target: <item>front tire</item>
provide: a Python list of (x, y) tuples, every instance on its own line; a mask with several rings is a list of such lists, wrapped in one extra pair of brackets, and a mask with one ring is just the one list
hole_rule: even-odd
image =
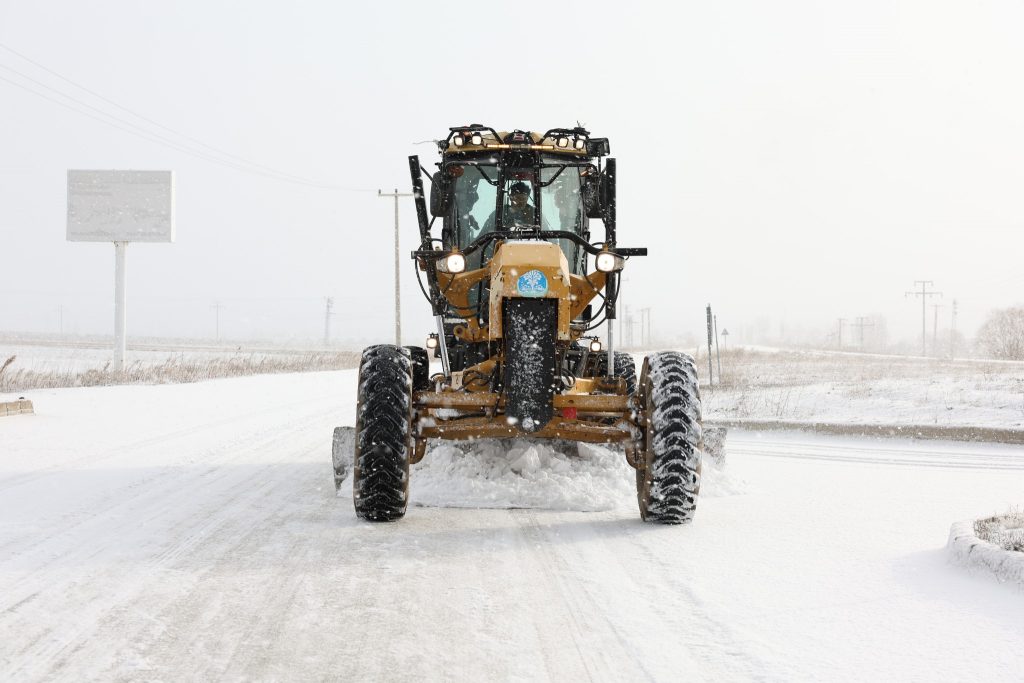
[(642, 519), (648, 522), (678, 524), (691, 521), (694, 515), (700, 486), (702, 439), (700, 399), (695, 366), (691, 356), (676, 352), (658, 352), (645, 359), (638, 389), (641, 423), (641, 461), (636, 476), (638, 502)]
[(357, 516), (370, 521), (394, 521), (404, 516), (408, 502), (409, 466), (411, 452), (409, 447), (412, 418), (412, 361), (406, 349), (390, 345), (381, 345), (367, 348), (363, 353), (359, 373), (358, 400), (353, 482), (354, 505)]
[[(636, 371), (634, 359), (630, 353), (616, 351), (614, 354), (614, 367), (612, 375), (615, 377), (620, 377), (625, 379), (627, 388), (627, 394), (632, 395), (635, 393), (637, 385)], [(599, 352), (597, 367), (597, 374), (600, 376), (607, 376), (608, 353), (605, 351)]]

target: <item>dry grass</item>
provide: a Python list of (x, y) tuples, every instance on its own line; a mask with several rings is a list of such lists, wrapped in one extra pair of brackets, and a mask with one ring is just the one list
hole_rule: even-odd
[(974, 526), (975, 533), (980, 539), (998, 546), (1008, 551), (1024, 552), (1024, 511), (1019, 511), (975, 521)]
[(82, 370), (51, 370), (41, 371), (17, 368), (16, 356), (9, 357), (0, 368), (0, 393), (11, 393), (34, 389), (129, 384), (161, 384), (193, 382), (208, 379), (260, 374), (334, 370), (352, 368), (358, 366), (359, 354), (351, 352), (330, 353), (311, 352), (303, 354), (267, 356), (263, 355), (238, 355), (221, 358), (190, 359), (172, 356), (159, 363), (132, 362), (122, 373), (114, 371), (108, 362), (104, 367)]

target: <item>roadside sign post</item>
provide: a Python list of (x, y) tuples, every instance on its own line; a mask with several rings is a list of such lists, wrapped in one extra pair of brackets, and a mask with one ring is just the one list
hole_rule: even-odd
[(67, 241), (112, 242), (115, 248), (114, 335), (114, 371), (123, 373), (125, 362), (127, 317), (126, 294), (126, 251), (128, 242), (174, 242), (174, 177), (171, 171), (68, 170), (67, 219)]

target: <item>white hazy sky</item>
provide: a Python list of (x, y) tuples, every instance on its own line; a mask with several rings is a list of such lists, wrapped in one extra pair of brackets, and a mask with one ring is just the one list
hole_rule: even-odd
[[(336, 298), (335, 338), (386, 341), (391, 331), (393, 204), (376, 196), (376, 188), (409, 190), (406, 156), (417, 152), (429, 166), (437, 157), (433, 145), (413, 143), (443, 136), (448, 126), (472, 122), (537, 130), (583, 122), (596, 136), (608, 136), (619, 165), (620, 245), (650, 247), (652, 255), (627, 264), (625, 302), (652, 306), (654, 326), (663, 336), (700, 330), (705, 302), (715, 305), (721, 325), (739, 330), (769, 318), (773, 328), (831, 330), (836, 318), (884, 313), (894, 338), (919, 333), (920, 304), (903, 296), (916, 279), (929, 279), (944, 293), (941, 326), (947, 326), (952, 298), (959, 302), (959, 328), (972, 335), (988, 310), (1024, 301), (1024, 86), (1024, 5), (1015, 1), (612, 3), (339, 3), (191, 2), (0, 2), (0, 331), (56, 331), (60, 306), (67, 332), (112, 332), (113, 247), (64, 240), (67, 168), (173, 169), (177, 179), (177, 241), (172, 245), (131, 245), (128, 252), (129, 335), (213, 336), (215, 301), (220, 301), (223, 336), (316, 339), (322, 334), (324, 296)], [(404, 199), (402, 261), (407, 344), (426, 334), (430, 321), (406, 255), (417, 243), (413, 203)], [(341, 190), (312, 187), (240, 169), (224, 153)], [(128, 124), (138, 125), (197, 155), (131, 134)], [(151, 120), (147, 122), (70, 84), (69, 80)], [(105, 118), (90, 106), (117, 118), (113, 127), (85, 114)]]

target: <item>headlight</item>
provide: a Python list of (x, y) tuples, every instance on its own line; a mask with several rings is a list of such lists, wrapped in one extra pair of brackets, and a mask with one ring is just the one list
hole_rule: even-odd
[(622, 259), (611, 252), (602, 252), (596, 256), (595, 263), (597, 270), (604, 272), (612, 272), (621, 269)]
[(466, 264), (465, 256), (459, 252), (453, 252), (445, 257), (445, 268), (448, 273), (455, 274), (463, 272), (465, 270)]
[(597, 339), (593, 339), (590, 343), (590, 351), (594, 353), (600, 352), (602, 349), (602, 345), (601, 341)]
[(574, 143), (574, 148), (577, 150), (583, 150), (585, 146), (585, 140), (582, 138), (577, 138)]
[(478, 146), (482, 144), (482, 135), (479, 133), (473, 133), (470, 139), (472, 145)]
[(429, 334), (426, 340), (426, 349), (433, 349), (437, 348), (438, 344), (438, 338), (437, 334)]
[(569, 143), (569, 139), (566, 137), (559, 137), (556, 142), (557, 147), (564, 148), (568, 147)]
[(453, 141), (454, 145), (460, 147), (464, 145), (465, 139), (462, 134), (458, 134), (453, 137)]

